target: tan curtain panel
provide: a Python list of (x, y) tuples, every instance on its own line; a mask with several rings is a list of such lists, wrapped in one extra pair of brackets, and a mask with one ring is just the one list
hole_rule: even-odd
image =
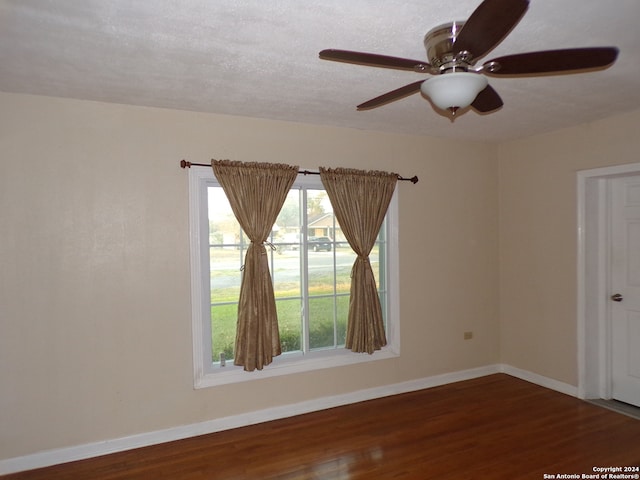
[(373, 271), (369, 261), (369, 255), (373, 247), (385, 216), (397, 182), (398, 174), (375, 171), (365, 171), (349, 169), (328, 169), (320, 167), (320, 176), (327, 192), (338, 222), (348, 242), (357, 255), (352, 270), (349, 311), (345, 346), (355, 352), (365, 352), (371, 354), (387, 344), (382, 313)]
[(234, 364), (243, 366), (246, 371), (260, 370), (272, 362), (273, 357), (281, 354), (275, 299), (269, 269), (267, 253), (264, 244), (268, 237), (298, 172), (298, 166), (263, 163), (245, 163), (226, 160), (212, 160), (212, 166), (214, 173), (227, 196), (235, 216), (250, 241), (246, 254), (240, 292), (234, 358)]

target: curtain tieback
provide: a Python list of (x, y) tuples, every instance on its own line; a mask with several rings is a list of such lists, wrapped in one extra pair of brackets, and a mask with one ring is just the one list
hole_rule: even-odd
[(369, 257), (370, 256), (365, 256), (358, 254), (354, 263), (351, 271), (350, 278), (354, 278), (354, 271), (358, 262), (358, 260), (366, 264), (370, 264)]
[[(270, 243), (272, 242), (264, 241), (261, 245), (270, 247), (272, 251), (276, 251), (278, 249), (277, 248), (274, 244)], [(242, 266), (241, 264), (240, 270), (241, 272), (245, 270), (245, 264), (243, 264)], [(255, 242), (254, 243), (251, 239), (250, 244), (256, 245)], [(264, 255), (266, 255), (266, 250), (265, 252), (261, 254)]]

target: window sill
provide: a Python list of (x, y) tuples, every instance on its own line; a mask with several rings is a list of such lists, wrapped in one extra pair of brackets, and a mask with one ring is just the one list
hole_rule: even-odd
[(228, 364), (224, 367), (214, 366), (210, 372), (203, 372), (195, 377), (194, 388), (199, 389), (235, 383), (245, 382), (286, 375), (308, 372), (322, 369), (333, 368), (394, 358), (400, 356), (391, 346), (387, 346), (371, 355), (364, 353), (356, 353), (346, 350), (336, 351), (336, 350), (316, 352), (305, 355), (303, 359), (301, 354), (282, 355), (274, 358), (273, 362), (260, 371), (247, 372), (241, 367)]

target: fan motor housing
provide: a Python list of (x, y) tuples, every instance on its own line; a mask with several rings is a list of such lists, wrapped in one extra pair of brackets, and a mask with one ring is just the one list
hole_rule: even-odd
[(427, 33), (424, 38), (424, 44), (427, 54), (429, 64), (441, 73), (456, 71), (467, 71), (471, 65), (472, 58), (469, 52), (453, 52), (453, 45), (458, 35), (465, 23), (464, 21), (457, 21), (444, 24), (434, 28)]

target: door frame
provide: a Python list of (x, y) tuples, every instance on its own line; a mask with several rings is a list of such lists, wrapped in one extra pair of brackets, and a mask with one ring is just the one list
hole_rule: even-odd
[(578, 364), (578, 397), (584, 399), (611, 399), (612, 395), (611, 327), (609, 254), (610, 250), (609, 228), (610, 224), (610, 210), (609, 179), (619, 177), (640, 174), (640, 162), (622, 165), (577, 171), (577, 288), (577, 342)]

